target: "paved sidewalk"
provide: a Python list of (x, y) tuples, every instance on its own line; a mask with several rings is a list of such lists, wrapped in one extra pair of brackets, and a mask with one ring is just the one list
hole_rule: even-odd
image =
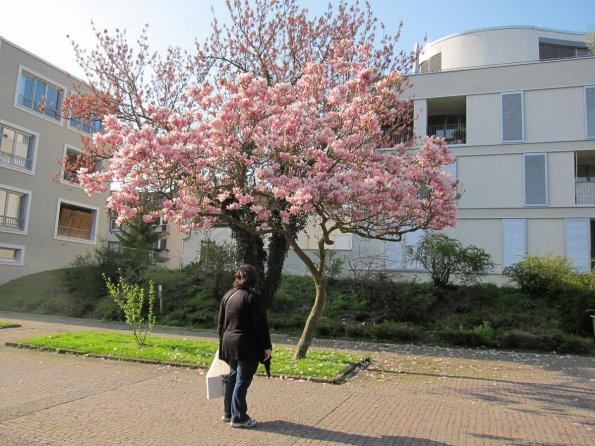
[[(206, 401), (203, 371), (88, 358), (11, 348), (4, 343), (35, 335), (63, 331), (124, 329), (123, 325), (73, 319), (0, 312), (0, 320), (18, 323), (23, 327), (0, 330), (0, 446), (74, 445), (239, 445), (502, 445), (595, 446), (595, 358), (416, 347), (404, 345), (320, 342), (319, 346), (366, 350), (373, 359), (371, 366), (343, 385), (335, 385), (256, 377), (249, 393), (250, 414), (260, 422), (255, 429), (233, 429), (221, 421), (221, 400)], [(153, 336), (212, 337), (214, 333), (158, 328)], [(292, 339), (276, 336), (275, 343), (293, 343)]]

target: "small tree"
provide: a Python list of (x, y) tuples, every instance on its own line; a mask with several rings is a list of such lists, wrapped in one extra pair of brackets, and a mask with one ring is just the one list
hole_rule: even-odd
[(586, 39), (587, 46), (592, 55), (595, 55), (595, 31), (592, 31), (587, 34), (587, 41)]
[[(116, 303), (124, 312), (127, 324), (131, 327), (132, 332), (136, 342), (139, 347), (146, 345), (146, 337), (152, 329), (156, 321), (153, 311), (153, 304), (155, 296), (153, 282), (149, 280), (149, 285), (148, 296), (145, 293), (145, 289), (138, 285), (129, 284), (121, 275), (118, 284), (114, 284), (107, 276), (103, 275), (109, 293)], [(143, 315), (145, 304), (145, 299), (148, 297), (147, 310), (147, 316)]]
[(445, 287), (451, 282), (451, 277), (456, 277), (460, 283), (468, 284), (477, 283), (483, 275), (494, 269), (494, 265), (489, 254), (484, 250), (472, 245), (465, 247), (459, 241), (439, 233), (432, 233), (427, 235), (417, 246), (408, 248), (408, 253), (413, 259), (421, 264), (425, 270), (429, 272), (433, 282), (436, 286)]

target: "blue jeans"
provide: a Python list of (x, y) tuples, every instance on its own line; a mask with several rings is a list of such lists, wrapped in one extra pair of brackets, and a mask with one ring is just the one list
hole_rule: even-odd
[(259, 362), (255, 360), (239, 360), (229, 359), (227, 361), (230, 367), (230, 374), (227, 381), (224, 402), (224, 416), (230, 418), (232, 422), (245, 422), (250, 418), (247, 413), (247, 403), (246, 401), (247, 391), (258, 368)]

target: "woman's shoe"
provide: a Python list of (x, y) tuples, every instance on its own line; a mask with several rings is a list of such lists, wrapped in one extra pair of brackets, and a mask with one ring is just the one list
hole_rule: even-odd
[(243, 422), (230, 422), (231, 427), (238, 428), (250, 428), (256, 426), (257, 423), (255, 419), (249, 418), (249, 419)]

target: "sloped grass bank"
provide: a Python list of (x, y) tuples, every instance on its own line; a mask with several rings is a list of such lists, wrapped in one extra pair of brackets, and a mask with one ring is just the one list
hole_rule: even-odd
[[(8, 343), (9, 346), (28, 348), (64, 353), (79, 354), (121, 360), (128, 360), (207, 369), (218, 347), (217, 341), (208, 341), (148, 336), (146, 346), (138, 347), (132, 335), (113, 332), (70, 332), (22, 339), (15, 343)], [(310, 349), (307, 358), (299, 360), (292, 359), (294, 352), (291, 348), (275, 347), (272, 354), (271, 376), (336, 383), (340, 383), (356, 368), (370, 361), (365, 356), (350, 352), (318, 349)], [(265, 373), (262, 364), (258, 373)]]

